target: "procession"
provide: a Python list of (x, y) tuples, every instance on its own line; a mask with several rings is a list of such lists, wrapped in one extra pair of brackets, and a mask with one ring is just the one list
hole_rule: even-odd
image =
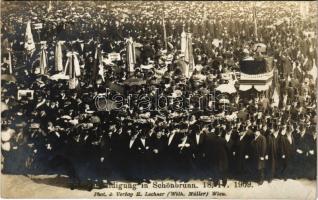
[(106, 187), (116, 180), (140, 183), (168, 179), (186, 182), (193, 179), (210, 180), (216, 185), (226, 187), (228, 179), (257, 182), (260, 186), (265, 181), (269, 183), (275, 179), (303, 179), (316, 180), (317, 135), (316, 126), (317, 43), (316, 38), (317, 6), (295, 2), (150, 2), (75, 1), (12, 2), (3, 2), (1, 25), (1, 160), (3, 174), (64, 174), (69, 178), (69, 188), (74, 189), (85, 183), (88, 190)]

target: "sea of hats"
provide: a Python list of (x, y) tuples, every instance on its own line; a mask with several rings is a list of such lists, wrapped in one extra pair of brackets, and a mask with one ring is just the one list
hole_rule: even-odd
[[(75, 182), (79, 180), (106, 180), (123, 179), (141, 181), (166, 178), (187, 180), (191, 178), (209, 178), (226, 184), (227, 178), (262, 181), (266, 179), (270, 181), (274, 178), (316, 178), (316, 89), (316, 41), (310, 34), (315, 28), (315, 20), (301, 15), (295, 2), (264, 2), (256, 5), (257, 13), (257, 28), (251, 11), (256, 8), (254, 3), (224, 2), (109, 2), (74, 1), (70, 2), (53, 2), (49, 7), (47, 2), (4, 2), (1, 31), (2, 35), (2, 61), (7, 60), (10, 54), (11, 63), (1, 62), (2, 81), (1, 96), (3, 173), (65, 173)], [(273, 57), (278, 76), (274, 86), (274, 95), (252, 90), (240, 92), (237, 79), (233, 91), (216, 92), (223, 97), (215, 101), (205, 97), (213, 93), (218, 86), (232, 82), (224, 78), (222, 74), (234, 74), (239, 71), (239, 61), (247, 57), (265, 57)], [(70, 89), (67, 80), (55, 80), (51, 77), (56, 73), (55, 60), (55, 48), (58, 41), (63, 41), (62, 54), (72, 51), (77, 53), (80, 70), (77, 87)], [(184, 30), (192, 34), (194, 69), (191, 77), (185, 76), (181, 69), (186, 63), (181, 52), (181, 34)], [(32, 31), (36, 51), (27, 56), (24, 47), (26, 25), (28, 21), (42, 24), (42, 29)], [(141, 45), (136, 51), (136, 59), (133, 72), (128, 73), (126, 63), (126, 42), (129, 37)], [(38, 54), (41, 46), (40, 41), (46, 41), (47, 67), (45, 75), (36, 73)], [(99, 58), (95, 56), (98, 48), (107, 60), (109, 53), (119, 53), (121, 58), (114, 61), (102, 62), (103, 74), (99, 73), (96, 63)], [(183, 105), (178, 107), (173, 102), (156, 110), (157, 102), (153, 102), (158, 96), (182, 98)], [(107, 95), (107, 110), (100, 110), (96, 104), (96, 95)], [(266, 52), (258, 52), (253, 48), (256, 43), (266, 44)], [(151, 99), (150, 103), (140, 103), (140, 97)], [(125, 99), (119, 107), (116, 103), (116, 97)], [(310, 6), (310, 13), (315, 13), (316, 6)], [(68, 62), (64, 56), (63, 67)]]

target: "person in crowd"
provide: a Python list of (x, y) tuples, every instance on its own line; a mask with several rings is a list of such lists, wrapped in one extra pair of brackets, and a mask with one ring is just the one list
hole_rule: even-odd
[[(285, 180), (289, 177), (288, 174), (290, 173), (294, 175), (293, 170), (294, 166), (293, 165), (293, 160), (295, 156), (295, 140), (291, 132), (291, 128), (289, 124), (288, 129), (286, 124), (283, 124), (278, 134), (278, 158), (280, 163), (278, 169), (279, 167), (279, 176)], [(291, 176), (291, 178), (295, 178), (293, 177)]]
[[(12, 6), (12, 2), (3, 2), (1, 25), (2, 40), (1, 71), (3, 75), (1, 82), (1, 97), (6, 109), (1, 112), (3, 129), (9, 132), (6, 138), (1, 136), (4, 161), (3, 173), (28, 173), (55, 172), (70, 176), (72, 189), (81, 183), (88, 183), (88, 189), (93, 189), (94, 185), (103, 186), (102, 180), (132, 180), (138, 182), (147, 182), (151, 179), (162, 179), (166, 178), (187, 180), (194, 177), (211, 179), (217, 184), (227, 185), (227, 178), (234, 178), (245, 181), (250, 180), (254, 170), (260, 183), (264, 180), (264, 173), (269, 182), (276, 178), (316, 178), (316, 131), (310, 127), (316, 125), (316, 75), (317, 67), (316, 42), (310, 33), (316, 28), (314, 19), (306, 20), (300, 16), (295, 2), (271, 2), (271, 7), (266, 3), (260, 5), (258, 23), (258, 34), (254, 35), (254, 19), (240, 10), (251, 10), (254, 3), (184, 2), (110, 2), (105, 6), (100, 2), (54, 2), (51, 10), (47, 11), (47, 2), (15, 2), (18, 6)], [(265, 68), (274, 70), (273, 82), (267, 91), (258, 91), (257, 87), (243, 92), (239, 82), (240, 62), (244, 59), (249, 59), (268, 62)], [(189, 59), (181, 50), (183, 33), (192, 33), (193, 73), (188, 76), (185, 72)], [(47, 73), (43, 75), (36, 73), (41, 68), (39, 58), (41, 41), (46, 41)], [(63, 74), (67, 63), (78, 73), (75, 89), (69, 89), (70, 83)], [(25, 50), (26, 24), (30, 19), (35, 48), (30, 51)], [(59, 41), (62, 45), (62, 71), (58, 70), (56, 45)], [(224, 84), (232, 84), (236, 91), (217, 91)], [(127, 38), (133, 38), (133, 57), (127, 50)], [(127, 59), (132, 59), (133, 71), (127, 71)], [(26, 168), (21, 172), (21, 167), (12, 167), (13, 160)], [(34, 34), (34, 24), (41, 24), (38, 34)], [(75, 53), (74, 61), (66, 59), (70, 52)], [(223, 98), (206, 98), (210, 93)], [(316, 13), (316, 7), (312, 5), (310, 13)], [(106, 95), (104, 99), (96, 100), (99, 95)], [(163, 25), (161, 16), (165, 16)], [(203, 13), (201, 7), (207, 8)], [(123, 99), (128, 101), (117, 103)], [(151, 100), (149, 105), (145, 99)]]
[(251, 172), (251, 156), (252, 152), (251, 143), (253, 139), (253, 135), (249, 135), (246, 126), (241, 125), (239, 129), (239, 138), (236, 145), (237, 151), (236, 161), (237, 165), (237, 173), (240, 178), (241, 179), (245, 181), (249, 180), (251, 177), (250, 178)]
[(277, 150), (277, 139), (278, 133), (275, 138), (274, 133), (274, 131), (272, 123), (269, 123), (268, 127), (267, 125), (263, 126), (263, 135), (265, 136), (266, 140), (266, 149), (265, 160), (266, 164), (265, 171), (266, 178), (270, 183), (275, 176), (278, 163)]
[(254, 164), (253, 162), (254, 167), (253, 165), (254, 176), (260, 185), (263, 184), (264, 179), (265, 159), (267, 146), (266, 145), (266, 138), (261, 134), (260, 130), (257, 130), (257, 128), (254, 128), (254, 132), (255, 136), (253, 141), (252, 142), (253, 153), (252, 157)]

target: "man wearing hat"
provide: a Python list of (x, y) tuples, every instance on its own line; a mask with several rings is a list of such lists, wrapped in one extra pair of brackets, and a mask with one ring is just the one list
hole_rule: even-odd
[(239, 137), (236, 144), (237, 152), (236, 160), (237, 164), (237, 170), (239, 178), (244, 181), (246, 181), (251, 177), (249, 177), (251, 172), (250, 168), (251, 160), (251, 152), (252, 146), (251, 148), (251, 143), (253, 139), (252, 135), (247, 134), (247, 127), (242, 125), (241, 126), (238, 131), (239, 131)]
[[(231, 125), (227, 123), (226, 127), (221, 136), (226, 142), (228, 161), (229, 159), (229, 166), (235, 166), (235, 159), (237, 155), (237, 151), (236, 146), (235, 146), (239, 137), (238, 130), (238, 128), (236, 127), (231, 127)], [(235, 174), (235, 169), (233, 168), (229, 168), (229, 173), (233, 175)], [(238, 122), (237, 124), (239, 124)]]
[(128, 180), (133, 181), (141, 182), (142, 180), (142, 176), (140, 176), (140, 168), (141, 158), (141, 143), (140, 136), (141, 132), (139, 128), (140, 124), (135, 122), (135, 123), (131, 132), (131, 136), (127, 146), (127, 152), (128, 152), (126, 156), (127, 160), (127, 170)]
[(295, 152), (295, 141), (291, 133), (292, 132), (289, 127), (288, 130), (286, 124), (283, 124), (278, 136), (278, 159), (280, 164), (279, 165), (279, 176), (285, 180), (287, 179), (287, 174), (292, 171), (292, 162), (294, 158)]
[(207, 132), (208, 131), (206, 128), (202, 129), (201, 130), (199, 125), (193, 125), (191, 128), (191, 133), (189, 137), (191, 138), (192, 154), (193, 161), (194, 167), (194, 173), (198, 178), (202, 178), (204, 174), (203, 174), (206, 169), (205, 168), (205, 154), (204, 149), (203, 149), (206, 138)]
[(253, 141), (252, 142), (253, 153), (252, 157), (253, 161), (254, 175), (256, 179), (260, 185), (263, 183), (264, 179), (265, 158), (266, 152), (266, 138), (261, 134), (259, 130), (255, 129), (257, 128), (255, 126), (253, 129), (255, 137)]
[(271, 182), (275, 175), (276, 170), (277, 166), (277, 140), (273, 134), (274, 134), (274, 131), (272, 123), (269, 122), (268, 125), (269, 126), (265, 125), (264, 124), (262, 132), (266, 139), (266, 152), (265, 159), (266, 165), (265, 170), (265, 174), (268, 181), (269, 182)]
[(221, 137), (220, 136), (221, 132), (220, 127), (216, 127), (214, 131), (213, 129), (215, 128), (212, 128), (209, 134), (207, 134), (206, 140), (204, 148), (205, 155), (206, 155), (208, 171), (207, 171), (209, 179), (211, 177), (213, 181), (215, 186), (219, 184), (222, 179), (222, 185), (224, 186), (227, 184), (228, 160), (226, 148), (226, 141)]
[(150, 178), (156, 179), (160, 179), (165, 178), (165, 176), (162, 170), (164, 166), (163, 163), (164, 160), (163, 153), (166, 142), (167, 144), (167, 139), (165, 134), (165, 130), (162, 123), (158, 123), (156, 127), (151, 129), (148, 134), (149, 134), (149, 140), (150, 146), (152, 153), (152, 159), (150, 165), (150, 170), (152, 174), (150, 174)]
[(308, 166), (307, 171), (308, 171), (307, 176), (310, 180), (315, 180), (316, 178), (317, 170), (316, 166), (317, 160), (317, 134), (315, 130), (315, 126), (313, 126), (311, 130), (311, 135), (308, 146), (309, 146), (308, 156), (307, 165)]
[(307, 129), (306, 124), (300, 124), (299, 131), (296, 135), (295, 133), (295, 147), (296, 151), (295, 156), (295, 164), (296, 170), (295, 172), (296, 178), (303, 178), (305, 175), (304, 165), (306, 165), (308, 161), (308, 155), (310, 150), (310, 146), (309, 146), (311, 138), (310, 133), (308, 133)]
[(167, 142), (164, 149), (163, 156), (165, 159), (165, 164), (164, 162), (165, 167), (165, 171), (168, 177), (171, 178), (177, 178), (176, 176), (176, 172), (178, 171), (176, 163), (176, 159), (177, 161), (179, 157), (179, 152), (180, 150), (178, 146), (181, 142), (182, 136), (182, 134), (180, 134), (179, 129), (174, 127), (172, 122), (171, 124), (170, 122), (169, 132), (167, 136)]

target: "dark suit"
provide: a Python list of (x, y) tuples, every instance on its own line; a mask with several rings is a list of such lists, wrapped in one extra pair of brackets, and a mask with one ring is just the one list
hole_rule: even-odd
[(100, 145), (100, 157), (104, 158), (104, 160), (100, 162), (102, 162), (102, 166), (104, 173), (105, 174), (107, 178), (110, 174), (110, 171), (112, 167), (113, 162), (111, 158), (112, 148), (112, 144), (111, 146), (112, 140), (112, 136), (109, 136), (108, 133), (104, 133), (104, 135), (102, 135), (102, 137)]
[[(225, 133), (224, 135), (223, 133), (222, 138), (224, 138), (226, 142), (226, 143), (228, 159), (229, 163), (229, 166), (235, 166), (235, 162), (237, 155), (237, 146), (236, 148), (237, 141), (239, 138), (237, 131), (232, 130), (230, 134), (228, 141)], [(234, 168), (229, 168), (229, 173), (233, 175), (235, 174), (235, 168), (233, 167)]]
[[(198, 136), (195, 134), (190, 135), (191, 145), (193, 162), (194, 170), (194, 174), (198, 177), (202, 177), (206, 174), (203, 173), (207, 170), (206, 169), (205, 155), (204, 146), (206, 138), (206, 134), (203, 133)], [(197, 138), (195, 137), (199, 137), (199, 139), (197, 142)]]
[(252, 142), (253, 152), (253, 156), (252, 156), (254, 168), (255, 174), (258, 181), (263, 182), (264, 176), (265, 161), (266, 149), (266, 138), (262, 135), (260, 134), (259, 136), (255, 138)]
[(180, 142), (179, 145), (181, 145), (185, 144), (184, 146), (180, 146), (179, 149), (179, 153), (177, 161), (177, 165), (180, 173), (180, 178), (184, 180), (190, 179), (189, 178), (190, 172), (193, 167), (192, 164), (192, 154), (191, 145), (191, 141), (189, 136), (184, 136), (186, 137), (182, 137)]
[(265, 157), (266, 163), (266, 168), (265, 166), (266, 171), (266, 175), (268, 179), (268, 181), (270, 181), (274, 178), (276, 169), (277, 167), (277, 140), (274, 135), (269, 131), (271, 130), (267, 130), (265, 133), (266, 141), (266, 147), (267, 145), (266, 152), (266, 159)]
[(226, 141), (222, 138), (213, 134), (208, 134), (206, 138), (205, 147), (205, 152), (207, 161), (207, 165), (211, 171), (210, 174), (210, 178), (212, 174), (212, 177), (217, 181), (221, 179), (222, 179), (224, 184), (226, 184), (227, 175), (228, 167), (228, 160), (226, 146)]
[(143, 176), (141, 173), (141, 170), (144, 170), (139, 167), (143, 167), (142, 153), (143, 154), (145, 153), (145, 149), (141, 142), (139, 137), (138, 137), (133, 140), (132, 138), (128, 141), (127, 150), (128, 148), (127, 159), (127, 165), (128, 179), (132, 181), (140, 181)]
[(127, 157), (129, 153), (128, 148), (130, 137), (126, 132), (122, 132), (121, 134), (115, 133), (112, 136), (112, 151), (111, 156), (112, 166), (112, 170), (115, 171), (118, 177), (123, 177), (127, 176), (128, 172), (128, 162)]
[(162, 136), (159, 138), (158, 139), (155, 133), (149, 138), (149, 140), (151, 151), (152, 156), (151, 154), (150, 170), (152, 175), (149, 176), (152, 177), (155, 179), (165, 178), (164, 174), (162, 170), (164, 166), (163, 164), (164, 160), (163, 153), (167, 144), (167, 140), (165, 136)]
[(178, 166), (176, 162), (179, 158), (179, 152), (180, 150), (178, 146), (180, 144), (182, 136), (183, 135), (179, 133), (175, 133), (170, 143), (171, 144), (168, 144), (170, 135), (167, 137), (166, 144), (166, 148), (165, 148), (163, 157), (165, 158), (165, 164), (164, 162), (165, 168), (164, 166), (166, 175), (171, 178), (176, 178), (176, 174), (178, 170), (177, 168)]
[(295, 151), (295, 144), (293, 136), (291, 134), (291, 143), (288, 139), (287, 134), (283, 135), (280, 134), (278, 137), (278, 153), (279, 169), (280, 177), (287, 178), (287, 174), (293, 174), (292, 166), (292, 162), (294, 157)]
[(306, 175), (307, 171), (303, 169), (307, 169), (306, 165), (308, 165), (308, 157), (310, 149), (311, 137), (309, 133), (305, 132), (302, 136), (301, 133), (296, 134), (295, 137), (295, 151), (296, 149), (295, 156), (295, 164), (294, 164), (296, 176), (299, 178), (304, 178)]
[(152, 148), (151, 144), (150, 139), (149, 137), (140, 137), (139, 139), (140, 147), (139, 152), (140, 160), (139, 167), (140, 171), (140, 175), (142, 179), (146, 179), (149, 177), (151, 170), (148, 171), (149, 167), (150, 167), (150, 163), (152, 163)]
[(251, 144), (253, 138), (250, 135), (246, 134), (241, 138), (240, 136), (239, 138), (236, 145), (237, 149), (237, 158), (236, 156), (237, 167), (238, 173), (242, 180), (246, 180), (246, 179), (250, 178), (251, 166), (251, 154), (252, 156), (251, 149), (252, 149)]
[(316, 138), (315, 138), (312, 136), (311, 135), (309, 142), (308, 146), (309, 146), (308, 158), (307, 167), (308, 165), (307, 171), (308, 171), (307, 175), (309, 175), (306, 177), (312, 180), (315, 180), (316, 178), (316, 174), (317, 174), (316, 170), (317, 170), (316, 166), (317, 162), (317, 151)]

